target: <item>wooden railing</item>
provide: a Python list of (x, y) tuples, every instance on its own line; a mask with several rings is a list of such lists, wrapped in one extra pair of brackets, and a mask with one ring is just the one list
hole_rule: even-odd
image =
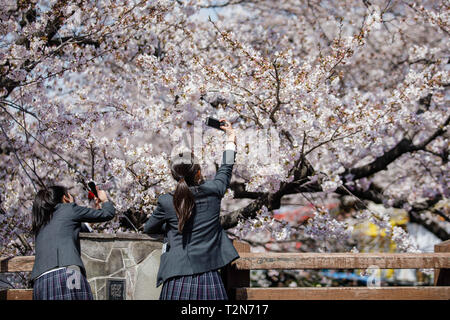
[[(373, 299), (382, 300), (425, 300), (429, 299), (450, 300), (450, 239), (435, 246), (435, 253), (294, 253), (251, 253), (248, 245), (241, 242), (233, 242), (241, 257), (223, 270), (223, 280), (228, 292), (229, 298), (240, 300), (365, 300)], [(364, 269), (372, 266), (376, 266), (381, 269), (412, 269), (431, 268), (435, 269), (435, 281), (434, 286), (362, 287), (317, 287), (283, 288), (258, 288), (250, 287), (250, 270), (273, 269)], [(9, 272), (20, 272), (31, 271), (34, 263), (34, 256), (24, 256), (9, 258), (0, 258), (0, 273)], [(0, 300), (32, 300), (32, 289), (7, 289), (0, 291)]]
[[(249, 245), (241, 244), (235, 244), (241, 257), (228, 267), (224, 276), (224, 281), (230, 298), (240, 300), (372, 300), (450, 300), (450, 239), (435, 246), (435, 253), (285, 253), (251, 253)], [(433, 286), (345, 287), (334, 287), (258, 288), (250, 287), (250, 270), (273, 269), (291, 270), (302, 269), (364, 269), (375, 266), (381, 269), (426, 269), (431, 268), (435, 269), (435, 282)]]
[[(34, 263), (35, 257), (33, 256), (17, 256), (19, 257), (7, 258), (0, 258), (0, 273), (13, 272), (31, 272)], [(32, 289), (8, 289), (0, 291), (0, 300), (32, 300)]]

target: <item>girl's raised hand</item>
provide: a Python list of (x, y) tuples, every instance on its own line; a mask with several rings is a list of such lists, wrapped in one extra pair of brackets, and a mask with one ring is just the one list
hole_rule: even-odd
[(108, 200), (107, 193), (103, 190), (98, 189), (98, 186), (97, 189), (98, 199), (101, 203), (109, 201)]
[(223, 130), (224, 130), (227, 136), (227, 141), (230, 141), (235, 143), (236, 138), (234, 130), (231, 125), (231, 124), (228, 120), (224, 119), (220, 119), (221, 122), (225, 122), (225, 125), (219, 127)]

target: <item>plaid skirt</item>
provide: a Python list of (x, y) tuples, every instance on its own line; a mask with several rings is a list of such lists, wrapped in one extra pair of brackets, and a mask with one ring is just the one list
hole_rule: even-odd
[(228, 298), (221, 278), (218, 271), (216, 270), (192, 275), (178, 276), (167, 279), (163, 284), (162, 290), (160, 296), (160, 300), (227, 300)]
[(33, 300), (93, 300), (93, 297), (90, 286), (85, 276), (78, 271), (72, 269), (64, 268), (65, 269), (56, 270), (43, 275), (36, 279), (33, 286)]

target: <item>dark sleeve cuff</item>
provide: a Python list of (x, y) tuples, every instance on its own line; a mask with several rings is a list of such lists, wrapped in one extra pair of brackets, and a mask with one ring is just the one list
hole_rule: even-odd
[(235, 158), (236, 152), (232, 150), (225, 150), (223, 154), (222, 164), (229, 165), (233, 165), (235, 161)]

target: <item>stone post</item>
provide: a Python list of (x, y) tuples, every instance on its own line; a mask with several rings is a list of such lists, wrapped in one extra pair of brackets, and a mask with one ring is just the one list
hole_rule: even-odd
[[(162, 238), (153, 238), (143, 234), (123, 233), (110, 234), (88, 233), (80, 233), (81, 257), (86, 268), (87, 278), (92, 290), (95, 300), (118, 299), (123, 298), (127, 300), (157, 300), (162, 287), (156, 288), (156, 278), (159, 266), (162, 246)], [(123, 296), (119, 295), (123, 291)]]

